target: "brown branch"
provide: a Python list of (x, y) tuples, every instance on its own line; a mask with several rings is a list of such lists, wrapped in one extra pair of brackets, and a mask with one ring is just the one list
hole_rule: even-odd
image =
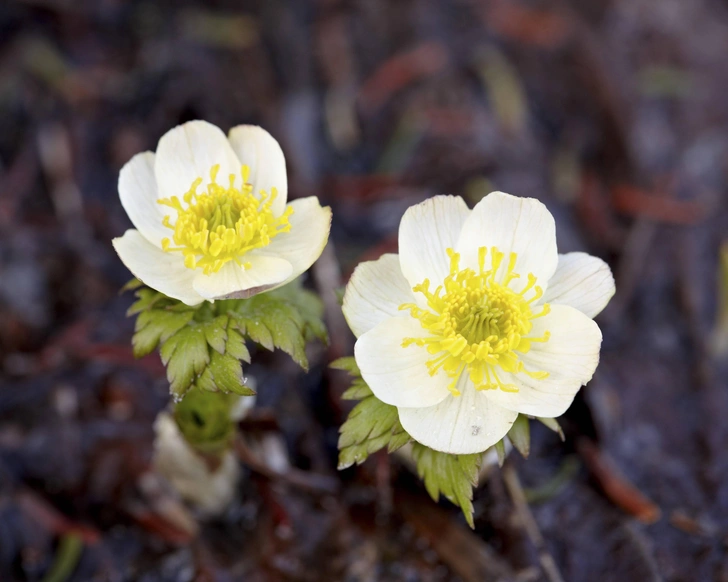
[(263, 462), (248, 446), (242, 439), (238, 438), (234, 443), (235, 451), (240, 461), (256, 473), (270, 480), (283, 482), (311, 493), (320, 494), (335, 494), (339, 488), (338, 480), (330, 476), (304, 471), (294, 468), (290, 468), (283, 472), (276, 471)]
[(528, 537), (538, 552), (539, 560), (544, 573), (550, 582), (564, 582), (556, 563), (546, 547), (544, 539), (528, 504), (519, 477), (511, 464), (507, 464), (502, 471), (503, 479), (513, 502), (521, 523)]
[(607, 497), (616, 505), (641, 521), (648, 524), (656, 522), (661, 516), (660, 508), (649, 499), (631, 483), (627, 479), (616, 466), (612, 460), (594, 443), (586, 438), (581, 438), (577, 443), (577, 450), (584, 460), (591, 473), (599, 484)]
[(497, 582), (516, 581), (519, 575), (492, 548), (466, 527), (452, 518), (451, 514), (436, 505), (429, 499), (399, 491), (396, 495), (394, 507), (415, 530), (419, 535), (428, 540), (442, 561), (456, 574), (466, 582), (499, 581)]

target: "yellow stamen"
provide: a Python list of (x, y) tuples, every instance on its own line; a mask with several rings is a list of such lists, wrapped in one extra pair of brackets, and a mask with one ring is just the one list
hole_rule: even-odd
[(225, 187), (216, 183), (220, 165), (214, 165), (210, 171), (210, 180), (204, 193), (196, 193), (203, 180), (196, 178), (190, 188), (182, 197), (184, 205), (177, 196), (158, 200), (159, 204), (172, 208), (178, 214), (175, 222), (170, 215), (165, 215), (162, 224), (173, 231), (172, 237), (162, 239), (161, 245), (164, 252), (182, 252), (185, 266), (191, 269), (201, 268), (206, 275), (216, 272), (230, 260), (245, 268), (251, 266), (241, 258), (249, 251), (267, 246), (275, 236), (290, 230), (291, 226), (289, 220), (293, 210), (289, 205), (281, 216), (275, 216), (271, 207), (278, 194), (274, 187), (269, 193), (262, 190), (256, 194), (248, 181), (250, 170), (248, 166), (241, 167), (242, 189), (235, 187), (235, 174), (229, 175), (229, 186)]
[(433, 376), (442, 369), (453, 379), (448, 388), (454, 396), (461, 395), (455, 386), (461, 373), (466, 370), (477, 390), (498, 389), (507, 392), (518, 392), (517, 385), (503, 383), (498, 374), (498, 369), (511, 374), (524, 374), (535, 379), (548, 378), (548, 372), (526, 370), (518, 355), (529, 352), (532, 342), (548, 342), (551, 334), (547, 331), (540, 337), (528, 337), (533, 327), (532, 320), (550, 313), (550, 304), (542, 304), (540, 312), (534, 313), (531, 308), (543, 295), (543, 289), (536, 285), (536, 277), (529, 272), (526, 286), (518, 293), (509, 288), (509, 284), (520, 277), (515, 271), (517, 253), (510, 253), (506, 270), (500, 282), (496, 280), (497, 272), (506, 256), (495, 247), (490, 248), (491, 266), (486, 271), (485, 262), (488, 250), (485, 246), (478, 249), (478, 272), (468, 268), (459, 270), (460, 255), (450, 248), (446, 250), (450, 261), (450, 273), (433, 293), (430, 289), (431, 283), (427, 278), (412, 291), (423, 294), (427, 302), (427, 310), (412, 303), (400, 305), (399, 310), (408, 310), (431, 335), (423, 338), (404, 338), (402, 347), (413, 345), (424, 347), (435, 357), (427, 362), (428, 372)]

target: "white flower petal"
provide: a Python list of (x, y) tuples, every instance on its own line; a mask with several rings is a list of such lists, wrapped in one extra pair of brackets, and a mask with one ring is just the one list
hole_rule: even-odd
[(124, 165), (120, 172), (118, 183), (119, 196), (123, 207), (137, 230), (152, 243), (161, 248), (161, 239), (171, 236), (171, 230), (163, 226), (162, 221), (165, 214), (164, 207), (157, 203), (157, 188), (154, 172), (155, 154), (151, 152), (143, 152), (136, 155)]
[(217, 183), (225, 186), (229, 185), (229, 174), (237, 176), (234, 183), (237, 188), (242, 188), (241, 165), (225, 135), (219, 128), (205, 121), (190, 121), (167, 132), (160, 140), (156, 151), (155, 174), (159, 197), (164, 198), (175, 196), (181, 198), (190, 188), (195, 179), (202, 178), (203, 182), (197, 191), (202, 192), (210, 180), (210, 171), (215, 164), (220, 166), (217, 176)]
[(385, 254), (377, 260), (360, 263), (355, 270), (347, 284), (343, 302), (343, 313), (356, 338), (370, 330), (387, 318), (399, 316), (410, 317), (409, 311), (399, 311), (399, 306), (404, 303), (415, 303), (415, 298), (408, 282), (402, 274), (398, 254)]
[(273, 238), (268, 246), (256, 250), (255, 254), (262, 256), (276, 256), (284, 259), (292, 265), (291, 273), (283, 284), (292, 280), (307, 270), (318, 259), (327, 243), (329, 235), (332, 214), (330, 207), (321, 207), (317, 198), (314, 196), (295, 200), (289, 204), (293, 209), (293, 213), (289, 219), (291, 226), (290, 232), (280, 234)]
[(505, 256), (498, 272), (500, 277), (505, 274), (511, 252), (518, 253), (514, 271), (521, 276), (510, 284), (510, 288), (519, 291), (527, 284), (529, 272), (537, 277), (537, 284), (546, 290), (548, 282), (556, 270), (558, 258), (556, 244), (554, 219), (546, 207), (536, 199), (516, 197), (500, 192), (492, 192), (477, 204), (463, 226), (456, 248), (461, 254), (461, 268), (469, 267), (478, 270), (478, 249), (485, 246), (488, 250), (486, 257), (486, 269), (491, 263), (491, 247), (496, 246)]
[(245, 269), (232, 260), (226, 263), (219, 271), (206, 275), (200, 270), (196, 270), (196, 275), (193, 281), (193, 288), (203, 297), (209, 300), (239, 298), (245, 298), (274, 288), (289, 277), (292, 269), (291, 264), (287, 261), (277, 257), (256, 255), (248, 252), (242, 259), (251, 265)]
[(413, 317), (393, 317), (385, 320), (361, 336), (355, 344), (355, 358), (363, 377), (377, 398), (388, 404), (407, 407), (431, 406), (440, 402), (449, 394), (447, 386), (451, 380), (442, 372), (430, 377), (425, 363), (432, 358), (425, 348), (413, 345), (403, 349), (402, 342), (407, 337), (421, 337), (427, 333)]
[(412, 287), (419, 284), (428, 277), (435, 287), (443, 281), (450, 271), (450, 260), (446, 252), (447, 248), (455, 248), (463, 225), (471, 212), (461, 197), (439, 195), (429, 199), (408, 209), (402, 218), (399, 229), (399, 252), (402, 272)]
[(140, 280), (148, 286), (171, 297), (179, 300), (188, 305), (196, 305), (205, 300), (193, 289), (192, 284), (196, 272), (185, 267), (181, 253), (166, 253), (151, 243), (137, 230), (130, 229), (121, 237), (112, 240), (113, 246), (128, 269)]
[(580, 252), (559, 255), (557, 270), (548, 283), (548, 288), (541, 302), (568, 305), (577, 309), (592, 319), (603, 310), (615, 292), (615, 282), (609, 267), (602, 259)]
[(533, 343), (530, 351), (519, 356), (529, 371), (546, 371), (550, 376), (542, 380), (531, 378), (524, 374), (511, 375), (498, 370), (499, 376), (503, 382), (517, 384), (519, 392), (511, 393), (496, 390), (488, 391), (489, 398), (501, 406), (525, 414), (542, 417), (558, 417), (567, 410), (579, 389), (591, 379), (598, 364), (602, 336), (598, 326), (594, 321), (576, 309), (565, 305), (551, 305), (551, 314), (535, 320), (531, 336), (541, 336), (546, 331), (550, 332), (551, 338), (545, 343)]
[(229, 133), (229, 141), (242, 165), (247, 165), (250, 169), (249, 182), (253, 185), (255, 194), (264, 189), (270, 196), (272, 188), (276, 188), (277, 196), (272, 206), (275, 217), (283, 213), (287, 200), (287, 174), (284, 154), (278, 142), (263, 128), (252, 125), (240, 125), (231, 129)]
[(462, 374), (457, 385), (461, 392), (460, 396), (449, 395), (437, 405), (425, 408), (398, 408), (399, 418), (404, 429), (416, 440), (422, 444), (436, 450), (452, 454), (469, 454), (482, 452), (492, 446), (504, 437), (517, 417), (518, 413), (502, 408), (490, 400), (488, 392), (476, 390), (466, 374)]

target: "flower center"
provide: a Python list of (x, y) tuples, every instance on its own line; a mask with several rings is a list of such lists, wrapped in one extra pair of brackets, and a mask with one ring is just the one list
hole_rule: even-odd
[(210, 172), (210, 180), (204, 193), (196, 193), (202, 181), (201, 177), (194, 180), (190, 188), (183, 196), (184, 206), (177, 196), (158, 200), (159, 204), (173, 208), (178, 216), (173, 223), (170, 215), (164, 216), (163, 225), (173, 230), (172, 238), (165, 238), (161, 240), (162, 249), (167, 252), (181, 252), (184, 256), (184, 265), (191, 269), (202, 268), (205, 275), (216, 272), (230, 260), (245, 268), (249, 268), (249, 264), (240, 259), (249, 251), (267, 246), (276, 235), (290, 230), (289, 218), (293, 211), (290, 205), (280, 217), (274, 216), (271, 206), (277, 195), (276, 189), (272, 188), (270, 194), (262, 190), (255, 195), (251, 184), (247, 183), (250, 168), (242, 166), (243, 190), (234, 187), (235, 174), (229, 175), (229, 186), (225, 187), (215, 182), (220, 165), (214, 165)]
[(430, 375), (435, 375), (441, 368), (453, 379), (447, 388), (456, 396), (461, 393), (455, 387), (460, 374), (466, 369), (477, 390), (500, 389), (507, 392), (517, 392), (516, 385), (503, 383), (498, 375), (497, 368), (509, 373), (524, 373), (534, 378), (543, 379), (549, 376), (547, 372), (526, 370), (517, 353), (528, 353), (533, 342), (547, 342), (551, 336), (547, 330), (541, 337), (526, 337), (533, 327), (532, 320), (550, 313), (549, 304), (543, 304), (540, 312), (533, 314), (532, 305), (543, 296), (543, 289), (536, 285), (536, 277), (529, 273), (527, 285), (518, 293), (509, 288), (509, 283), (520, 276), (514, 272), (517, 254), (511, 252), (505, 276), (500, 283), (496, 281), (496, 274), (505, 256), (495, 247), (490, 248), (492, 266), (487, 272), (484, 268), (487, 248), (482, 246), (479, 250), (479, 271), (459, 268), (460, 255), (448, 247), (447, 252), (450, 259), (450, 273), (432, 293), (428, 278), (412, 290), (425, 296), (428, 309), (423, 309), (412, 303), (400, 305), (399, 310), (408, 310), (431, 335), (424, 338), (405, 338), (401, 346), (407, 347), (413, 344), (425, 347), (434, 358), (426, 363)]

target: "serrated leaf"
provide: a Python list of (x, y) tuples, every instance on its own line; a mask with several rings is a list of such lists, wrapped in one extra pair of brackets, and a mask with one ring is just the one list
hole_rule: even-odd
[(245, 362), (250, 363), (250, 355), (242, 335), (235, 327), (233, 323), (231, 322), (228, 327), (227, 334), (226, 352), (230, 355)]
[(392, 433), (390, 440), (387, 446), (388, 448), (388, 453), (391, 453), (403, 447), (412, 440), (410, 436), (406, 431), (402, 430), (402, 432)]
[(165, 299), (169, 299), (165, 295), (149, 288), (139, 288), (135, 294), (137, 299), (127, 311), (127, 316), (135, 315), (136, 314), (149, 309), (158, 302), (164, 302)]
[(167, 368), (167, 377), (172, 392), (177, 395), (184, 395), (197, 377), (201, 375), (211, 360), (211, 356), (203, 330), (200, 325), (190, 325), (180, 330), (168, 339), (161, 347), (160, 354), (163, 362)]
[(234, 322), (231, 320), (228, 325), (227, 332), (226, 352), (230, 355), (248, 363), (250, 363), (250, 353), (245, 343), (245, 339), (242, 333), (237, 328)]
[(343, 398), (360, 401), (350, 412), (347, 420), (339, 429), (340, 435), (338, 445), (340, 451), (338, 469), (344, 469), (354, 464), (361, 464), (371, 454), (385, 447), (391, 453), (409, 442), (411, 438), (401, 425), (396, 407), (384, 403), (377, 399), (359, 374), (354, 358), (340, 358), (329, 365), (338, 369), (347, 370), (354, 378), (352, 386), (345, 392)]
[(329, 365), (330, 368), (349, 372), (350, 375), (360, 377), (361, 373), (354, 357), (352, 356), (345, 356), (332, 361)]
[(226, 350), (227, 339), (228, 339), (226, 330), (229, 319), (226, 314), (215, 318), (206, 325), (203, 328), (207, 342), (210, 346), (220, 354), (224, 354)]
[(274, 349), (273, 337), (268, 327), (260, 321), (246, 321), (239, 328), (254, 341), (271, 351)]
[(128, 291), (133, 291), (143, 286), (143, 284), (138, 278), (134, 278), (129, 281), (120, 289), (119, 293), (122, 294)]
[(305, 352), (306, 343), (315, 338), (327, 342), (328, 338), (322, 318), (323, 314), (323, 305), (318, 297), (311, 292), (303, 289), (299, 280), (295, 280), (284, 287), (243, 300), (237, 300), (215, 303), (224, 303), (221, 307), (235, 323), (236, 328), (256, 342), (270, 350), (277, 348), (287, 353), (303, 368), (307, 370), (308, 364)]
[(137, 357), (149, 354), (157, 348), (167, 368), (167, 376), (174, 394), (182, 396), (194, 385), (205, 391), (221, 391), (244, 395), (255, 393), (243, 383), (241, 360), (250, 363), (250, 354), (245, 343), (246, 336), (269, 349), (281, 348), (305, 369), (308, 364), (305, 353), (306, 342), (315, 337), (327, 342), (326, 330), (322, 319), (323, 305), (316, 295), (302, 288), (300, 281), (295, 281), (279, 289), (247, 299), (204, 302), (196, 306), (188, 306), (152, 289), (144, 287), (136, 288), (136, 300), (127, 313), (137, 316), (133, 340), (134, 352)]
[(135, 327), (135, 333), (132, 339), (132, 343), (135, 357), (142, 357), (154, 351), (160, 343), (164, 343), (187, 325), (194, 316), (194, 312), (190, 311), (178, 312), (163, 310), (156, 310), (152, 311), (144, 311), (138, 315)]
[(232, 393), (244, 396), (250, 396), (256, 393), (244, 384), (244, 379), (241, 362), (237, 359), (227, 354), (220, 354), (214, 351), (211, 356), (210, 364), (208, 368), (212, 375), (213, 380), (216, 386), (220, 391)]
[(194, 384), (198, 388), (205, 391), (212, 392), (217, 392), (218, 388), (209, 366), (198, 376), (198, 377)]
[(344, 400), (361, 400), (372, 394), (371, 390), (366, 383), (361, 379), (357, 379), (353, 381), (351, 386), (342, 394), (341, 398)]
[(349, 414), (347, 421), (343, 424), (340, 431), (339, 448), (344, 448), (371, 440), (387, 433), (391, 433), (394, 426), (398, 421), (398, 413), (396, 407), (385, 404), (372, 395), (359, 402)]
[(299, 314), (289, 306), (283, 304), (278, 309), (273, 311), (268, 324), (272, 337), (273, 344), (277, 347), (290, 355), (298, 365), (307, 370), (308, 364), (305, 352), (305, 337), (300, 331), (303, 327), (303, 321)]
[(412, 454), (417, 466), (418, 475), (423, 479), (426, 489), (435, 502), (442, 495), (460, 507), (470, 527), (474, 528), (472, 499), (473, 495), (473, 488), (477, 485), (479, 472), (483, 457), (482, 453), (466, 455), (454, 455), (433, 450), (417, 442), (413, 442)]
[(530, 428), (527, 416), (519, 414), (507, 434), (508, 437), (515, 448), (526, 458), (528, 457), (530, 450)]

